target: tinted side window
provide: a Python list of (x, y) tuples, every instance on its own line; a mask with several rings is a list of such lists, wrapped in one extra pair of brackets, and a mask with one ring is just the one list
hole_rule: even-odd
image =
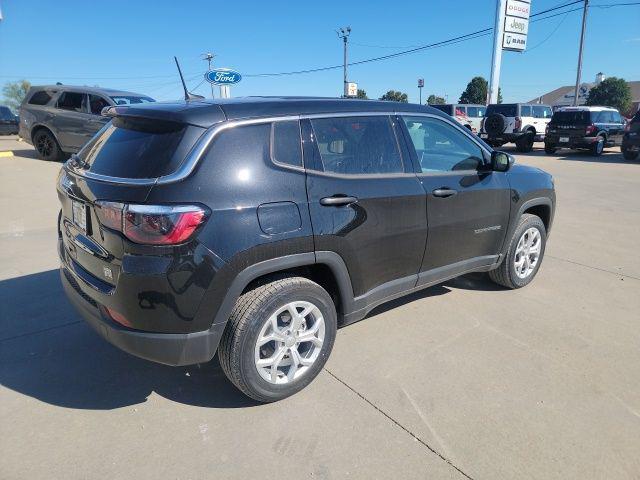
[(29, 100), (28, 103), (34, 105), (45, 105), (51, 100), (52, 96), (47, 92), (43, 90), (34, 93)]
[(479, 114), (478, 116), (478, 107), (467, 107), (467, 115), (472, 118), (476, 118), (480, 116)]
[(324, 172), (344, 174), (377, 174), (400, 173), (404, 172), (403, 166), (396, 139), (389, 117), (385, 116), (377, 117), (352, 117), (315, 119), (311, 121)]
[(421, 117), (403, 117), (423, 172), (434, 172), (468, 170), (477, 170), (484, 162), (481, 148), (466, 135), (454, 127), (435, 118)]
[(61, 109), (79, 112), (83, 112), (83, 105), (84, 94), (75, 92), (63, 92), (58, 99), (56, 106)]
[(457, 105), (455, 109), (455, 115), (460, 115), (465, 116), (466, 114), (466, 107), (461, 105)]
[(302, 156), (300, 130), (299, 121), (284, 121), (282, 122), (275, 122), (272, 124), (271, 139), (271, 154), (272, 160), (278, 163), (302, 167)]
[(14, 116), (10, 109), (6, 107), (0, 107), (0, 119), (3, 120), (14, 120)]
[(616, 123), (623, 123), (623, 121), (620, 114), (616, 111), (617, 112), (611, 112), (613, 117), (613, 122)]
[(526, 105), (522, 105), (520, 108), (520, 115), (525, 117), (529, 117), (532, 116), (531, 107), (532, 106)]
[(597, 121), (599, 123), (611, 123), (612, 119), (611, 112), (607, 111), (602, 111), (598, 114)]
[(90, 112), (96, 115), (100, 115), (103, 108), (109, 106), (109, 103), (102, 97), (97, 95), (91, 94), (89, 97), (89, 104)]

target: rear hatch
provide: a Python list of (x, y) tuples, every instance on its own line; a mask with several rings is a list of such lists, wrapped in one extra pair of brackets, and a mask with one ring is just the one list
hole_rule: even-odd
[(585, 110), (576, 110), (574, 111), (558, 111), (554, 113), (550, 122), (549, 123), (549, 133), (565, 139), (564, 138), (576, 140), (585, 136), (587, 126), (591, 124), (590, 112)]
[(171, 119), (166, 114), (141, 117), (137, 107), (135, 116), (119, 113), (61, 169), (57, 187), (61, 208), (59, 223), (60, 255), (67, 266), (95, 289), (106, 294), (112, 293), (120, 274), (126, 243), (121, 233), (105, 226), (105, 214), (107, 210), (100, 207), (103, 202), (111, 202), (129, 204), (144, 204), (157, 178), (175, 172), (207, 128)]

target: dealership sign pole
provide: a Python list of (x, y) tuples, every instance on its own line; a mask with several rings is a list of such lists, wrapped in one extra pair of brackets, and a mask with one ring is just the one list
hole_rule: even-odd
[(531, 4), (531, 0), (497, 0), (494, 30), (494, 47), (492, 57), (492, 65), (488, 96), (488, 103), (497, 103), (498, 97), (499, 83), (502, 55), (502, 50), (521, 52), (526, 49)]
[(220, 98), (230, 98), (230, 86), (239, 83), (243, 77), (239, 72), (226, 68), (217, 68), (207, 71), (205, 74), (205, 80), (214, 85), (218, 85), (220, 88)]

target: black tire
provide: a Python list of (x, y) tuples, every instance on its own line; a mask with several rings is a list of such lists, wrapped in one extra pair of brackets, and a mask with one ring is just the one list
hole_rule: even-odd
[(590, 150), (592, 155), (597, 157), (603, 154), (605, 143), (606, 145), (606, 138), (602, 135), (598, 135), (597, 139), (591, 146)]
[(557, 149), (554, 145), (546, 143), (545, 144), (545, 153), (548, 154), (555, 154), (557, 150)]
[(621, 147), (621, 151), (625, 160), (632, 161), (636, 160), (640, 154), (640, 151), (636, 150), (637, 151), (631, 151), (623, 145)]
[[(308, 385), (318, 375), (325, 364), (333, 347), (337, 330), (337, 314), (331, 297), (321, 286), (310, 280), (302, 277), (274, 277), (246, 292), (239, 298), (231, 315), (219, 346), (218, 353), (220, 364), (228, 379), (241, 391), (250, 398), (265, 403), (280, 400), (296, 393)], [(287, 383), (279, 384), (270, 383), (261, 376), (255, 362), (255, 348), (261, 330), (272, 314), (291, 301), (301, 301), (310, 302), (318, 308), (324, 320), (324, 339), (317, 358), (299, 378), (295, 378)]]
[(516, 143), (516, 148), (518, 152), (524, 153), (528, 153), (532, 151), (535, 137), (534, 133), (529, 131), (522, 136)]
[(64, 155), (57, 141), (51, 132), (46, 129), (42, 128), (36, 132), (33, 137), (33, 143), (36, 149), (37, 154), (40, 159), (47, 161), (59, 161), (63, 159)]
[[(512, 289), (520, 288), (525, 286), (531, 282), (538, 272), (544, 257), (546, 242), (546, 229), (543, 222), (538, 216), (530, 214), (523, 214), (509, 243), (507, 252), (502, 262), (498, 268), (488, 272), (490, 280), (502, 286)], [(514, 265), (517, 245), (520, 239), (529, 228), (534, 228), (538, 230), (540, 234), (540, 252), (537, 263), (532, 271), (527, 277), (523, 278), (518, 276)]]

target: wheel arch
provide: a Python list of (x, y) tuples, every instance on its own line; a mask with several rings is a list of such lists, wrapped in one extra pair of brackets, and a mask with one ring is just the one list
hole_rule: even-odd
[(240, 295), (266, 279), (275, 275), (292, 275), (305, 277), (319, 284), (330, 294), (336, 305), (339, 320), (346, 314), (353, 311), (353, 292), (350, 279), (346, 265), (341, 257), (335, 252), (318, 251), (284, 256), (263, 261), (249, 266), (239, 272), (231, 284), (215, 316), (213, 326), (226, 323)]
[(35, 142), (35, 135), (38, 131), (43, 130), (45, 130), (49, 132), (54, 138), (60, 147), (62, 145), (61, 144), (58, 138), (51, 128), (44, 124), (39, 123), (32, 126), (30, 134), (31, 140), (34, 144)]

